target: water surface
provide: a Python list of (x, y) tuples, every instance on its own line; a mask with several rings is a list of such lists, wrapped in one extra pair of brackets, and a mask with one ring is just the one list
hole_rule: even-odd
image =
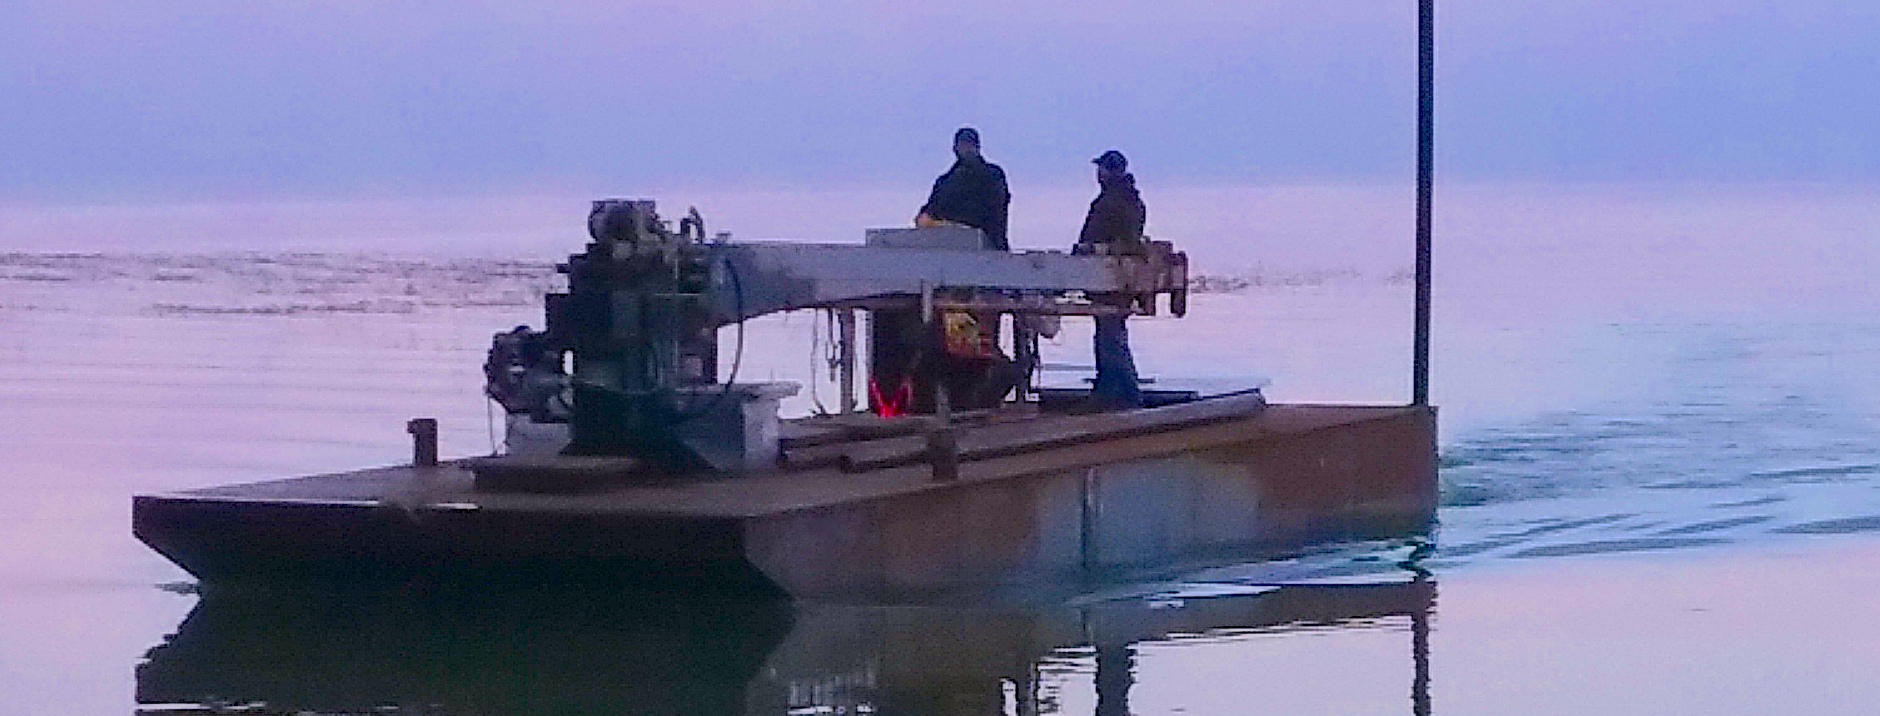
[[(10, 214), (0, 227), (117, 232), (71, 236), (72, 252), (0, 254), (0, 448), (8, 457), (0, 513), (0, 713), (120, 713), (159, 705), (285, 712), (548, 713), (1125, 713), (1334, 712), (1858, 713), (1876, 698), (1873, 580), (1880, 513), (1880, 320), (1875, 314), (1880, 222), (1873, 192), (1842, 187), (1499, 187), (1449, 191), (1439, 230), (1435, 395), (1441, 406), (1444, 505), (1427, 576), (1397, 567), (1406, 545), (1349, 545), (1285, 563), (1243, 565), (1031, 608), (796, 606), (647, 601), (516, 602), (499, 595), (431, 595), (363, 602), (312, 594), (200, 601), (187, 576), (129, 538), (129, 495), (402, 461), (407, 417), (439, 417), (447, 455), (487, 454), (493, 440), (478, 370), (492, 332), (539, 320), (539, 295), (555, 285), (552, 261), (579, 246), (577, 200), (566, 233), (535, 224), (559, 214), (538, 204), (485, 232), (410, 232), (413, 224), (368, 214), (327, 235), (240, 218), (254, 241), (198, 210), (200, 238), (127, 252), (122, 216)], [(1409, 294), (1397, 217), (1407, 216), (1409, 194), (1379, 187), (1243, 187), (1152, 191), (1151, 231), (1180, 242), (1224, 291), (1194, 297), (1191, 316), (1132, 322), (1144, 374), (1227, 385), (1269, 378), (1275, 400), (1399, 402), (1408, 394)], [(802, 413), (835, 399), (809, 339), (817, 318), (800, 314), (756, 321), (747, 332), (745, 376), (815, 384), (785, 409)], [(836, 220), (812, 212), (762, 212), (790, 196), (737, 195), (721, 224), (744, 235), (839, 239)], [(1053, 246), (1073, 228), (1080, 193), (1037, 191), (1013, 231), (1016, 245)], [(904, 220), (887, 194), (816, 195), (863, 225)], [(1087, 365), (1088, 327), (1072, 321), (1046, 360)], [(252, 250), (284, 243), (315, 251)]]

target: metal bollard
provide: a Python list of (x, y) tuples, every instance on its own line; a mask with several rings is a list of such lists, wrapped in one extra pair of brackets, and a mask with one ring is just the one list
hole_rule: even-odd
[(932, 469), (932, 479), (936, 481), (950, 481), (957, 480), (959, 476), (959, 457), (956, 434), (951, 426), (940, 422), (927, 435), (928, 458)]
[(413, 436), (413, 465), (420, 467), (433, 467), (438, 465), (438, 424), (435, 418), (416, 418), (408, 421), (407, 432)]

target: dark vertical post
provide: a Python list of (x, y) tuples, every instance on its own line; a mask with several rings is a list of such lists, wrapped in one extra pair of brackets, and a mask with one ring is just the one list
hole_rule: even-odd
[(407, 430), (413, 437), (413, 465), (419, 467), (433, 467), (438, 465), (438, 422), (431, 418), (415, 418), (408, 421)]
[(1419, 0), (1419, 90), (1416, 263), (1415, 268), (1415, 326), (1413, 372), (1413, 405), (1427, 405), (1429, 401), (1431, 291), (1432, 276), (1431, 257), (1434, 121), (1434, 0)]
[(939, 481), (955, 481), (959, 475), (957, 442), (951, 423), (951, 409), (947, 383), (948, 375), (944, 366), (946, 355), (946, 333), (944, 315), (935, 305), (934, 287), (922, 283), (922, 311), (929, 334), (933, 380), (933, 398), (934, 412), (927, 437), (927, 451), (932, 470), (932, 479)]

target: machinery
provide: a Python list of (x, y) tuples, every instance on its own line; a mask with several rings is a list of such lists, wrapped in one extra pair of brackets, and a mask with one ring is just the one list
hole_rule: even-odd
[[(570, 427), (569, 455), (625, 456), (675, 467), (733, 472), (761, 468), (776, 458), (777, 400), (796, 391), (793, 384), (737, 383), (740, 356), (733, 356), (728, 373), (722, 375), (716, 330), (764, 314), (807, 308), (833, 309), (841, 321), (844, 410), (851, 410), (855, 370), (854, 311), (917, 317), (928, 326), (947, 312), (969, 312), (981, 316), (1056, 314), (1156, 313), (1158, 295), (1168, 294), (1171, 314), (1185, 313), (1187, 258), (1166, 242), (1146, 242), (1142, 252), (1122, 255), (987, 251), (979, 230), (962, 227), (870, 230), (864, 243), (731, 242), (725, 233), (708, 239), (702, 217), (693, 209), (674, 226), (658, 216), (654, 201), (635, 199), (595, 200), (587, 224), (593, 242), (558, 268), (568, 276), (568, 292), (548, 295), (546, 334), (524, 356), (509, 359), (509, 369), (559, 371), (565, 354), (572, 354), (572, 407), (561, 406)], [(944, 419), (947, 403), (945, 383), (932, 383), (933, 402)], [(1017, 321), (1015, 355), (1026, 345), (1026, 321)], [(541, 410), (504, 401), (511, 412)], [(494, 383), (503, 366), (488, 366)]]

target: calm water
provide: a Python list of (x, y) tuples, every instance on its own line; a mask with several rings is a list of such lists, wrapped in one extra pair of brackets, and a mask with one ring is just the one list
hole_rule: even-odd
[[(592, 598), (549, 604), (494, 595), (424, 595), (364, 602), (311, 594), (199, 601), (187, 577), (129, 537), (129, 495), (402, 461), (407, 417), (440, 417), (446, 454), (488, 453), (492, 442), (478, 372), (491, 332), (539, 320), (539, 294), (553, 285), (552, 262), (580, 244), (578, 199), (462, 205), (201, 208), (0, 211), (0, 261), (0, 452), (9, 458), (0, 487), (0, 713), (126, 713), (141, 707), (327, 713), (1138, 713), (1870, 713), (1880, 662), (1880, 460), (1879, 192), (1839, 187), (1482, 187), (1449, 190), (1440, 223), (1435, 394), (1442, 413), (1444, 511), (1427, 577), (1393, 567), (1404, 547), (1359, 544), (1279, 564), (1246, 565), (1030, 609), (729, 604)], [(1309, 187), (1151, 190), (1151, 231), (1189, 248), (1198, 266), (1234, 290), (1195, 297), (1190, 317), (1132, 323), (1145, 374), (1229, 385), (1270, 378), (1275, 400), (1396, 401), (1407, 395), (1409, 294), (1401, 229), (1410, 197), (1397, 188)], [(813, 194), (829, 212), (802, 211), (803, 196), (749, 191), (729, 196), (713, 223), (744, 235), (853, 240), (849, 228), (905, 221), (893, 191)], [(812, 315), (761, 320), (747, 333), (746, 376), (810, 382)], [(1015, 244), (1047, 247), (1074, 229), (1081, 192), (1041, 188), (1015, 208)], [(1047, 361), (1087, 365), (1088, 326), (1072, 324)], [(835, 403), (826, 375), (787, 410)]]

